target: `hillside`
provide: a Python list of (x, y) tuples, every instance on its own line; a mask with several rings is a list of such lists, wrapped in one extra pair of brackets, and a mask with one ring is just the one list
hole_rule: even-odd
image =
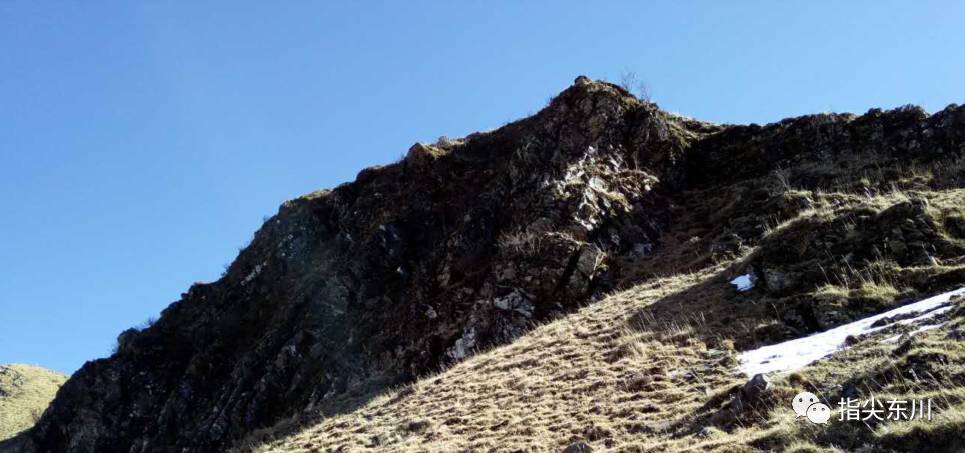
[[(682, 451), (754, 452), (759, 451), (958, 451), (965, 446), (965, 343), (965, 304), (959, 303), (940, 328), (902, 337), (899, 341), (881, 343), (890, 336), (916, 331), (909, 327), (877, 333), (826, 360), (788, 374), (773, 375), (768, 393), (751, 407), (733, 410), (748, 377), (736, 372), (739, 357), (728, 342), (709, 334), (722, 326), (721, 320), (700, 315), (708, 308), (700, 300), (716, 303), (732, 302), (724, 268), (712, 268), (705, 272), (657, 281), (613, 295), (569, 317), (539, 327), (512, 344), (477, 355), (441, 373), (385, 393), (351, 411), (314, 421), (308, 417), (283, 424), (276, 432), (260, 432), (239, 445), (238, 451), (277, 452), (360, 451), (423, 452), (427, 451), (558, 452), (582, 441), (594, 451), (647, 452)], [(853, 389), (859, 395), (910, 400), (933, 398), (936, 404), (934, 420), (854, 424), (833, 420), (827, 429), (796, 419), (789, 403), (795, 394), (808, 389), (833, 403), (845, 389)], [(665, 311), (658, 307), (667, 304), (698, 304), (694, 313)]]
[[(637, 260), (638, 273), (665, 271), (613, 293), (567, 317), (540, 326), (508, 345), (485, 351), (450, 368), (379, 395), (357, 395), (254, 434), (235, 446), (238, 451), (275, 452), (343, 451), (563, 451), (569, 446), (585, 444), (594, 451), (660, 452), (665, 451), (959, 451), (965, 447), (965, 302), (958, 294), (937, 309), (877, 320), (873, 328), (837, 341), (834, 354), (808, 365), (769, 373), (770, 383), (763, 395), (748, 395), (751, 348), (791, 340), (786, 349), (815, 347), (794, 341), (950, 290), (965, 288), (965, 231), (960, 229), (965, 202), (960, 159), (945, 165), (888, 166), (887, 160), (851, 158), (829, 163), (790, 164), (759, 177), (711, 185), (681, 198), (674, 245)], [(789, 402), (800, 391), (814, 392), (836, 412), (840, 398), (935, 401), (934, 420), (833, 421), (826, 427), (797, 420)], [(704, 239), (718, 225), (732, 231), (742, 227), (751, 234), (723, 236), (730, 248)], [(754, 286), (742, 292), (731, 282), (744, 274)], [(784, 217), (767, 211), (766, 206), (792, 206)], [(846, 117), (845, 123), (860, 124), (868, 117)], [(870, 165), (860, 172), (841, 167)]]
[(53, 398), (59, 387), (65, 382), (68, 377), (59, 373), (39, 367), (21, 364), (0, 365), (0, 441), (9, 438), (30, 427), (38, 420)]
[[(961, 433), (952, 417), (962, 407), (961, 310), (948, 305), (924, 322), (882, 321), (881, 330), (846, 337), (851, 349), (803, 370), (772, 374), (767, 388), (740, 371), (742, 353), (843, 326), (965, 285), (965, 109), (954, 105), (930, 116), (915, 106), (867, 113), (810, 115), (767, 125), (716, 125), (668, 113), (614, 85), (581, 77), (539, 113), (490, 132), (413, 146), (400, 163), (363, 170), (354, 182), (287, 201), (263, 226), (219, 281), (195, 284), (151, 326), (122, 332), (114, 356), (88, 363), (67, 382), (35, 428), (5, 445), (29, 452), (174, 452), (256, 448), (277, 451), (375, 449), (393, 451), (555, 451), (580, 440), (605, 451), (660, 451), (692, 448), (749, 449), (894, 447), (915, 440), (955, 449)], [(804, 387), (831, 401), (845, 389), (848, 395), (879, 393), (940, 396), (945, 419), (925, 431), (879, 424), (812, 426), (789, 424), (783, 403)], [(874, 335), (899, 335), (897, 348)]]

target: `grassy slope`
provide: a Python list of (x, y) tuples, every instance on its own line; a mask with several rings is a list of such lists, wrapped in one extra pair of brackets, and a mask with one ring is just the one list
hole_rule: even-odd
[[(741, 415), (715, 420), (714, 415), (723, 412), (730, 395), (747, 379), (735, 372), (736, 354), (725, 341), (703, 338), (700, 332), (713, 327), (699, 315), (639, 316), (655, 304), (684, 302), (686, 298), (717, 297), (729, 290), (715, 268), (705, 273), (666, 279), (616, 294), (573, 315), (537, 328), (513, 344), (477, 355), (437, 375), (377, 397), (354, 411), (303, 425), (296, 433), (255, 448), (262, 452), (361, 451), (559, 451), (574, 441), (585, 440), (599, 451), (840, 451), (871, 443), (906, 451), (961, 435), (965, 420), (964, 341), (949, 341), (947, 335), (965, 326), (965, 307), (960, 307), (952, 323), (891, 345), (868, 338), (851, 349), (796, 372), (775, 377), (771, 399)], [(874, 391), (878, 397), (931, 398), (944, 410), (933, 422), (893, 422), (870, 426), (832, 421), (829, 427), (812, 426), (796, 419), (788, 404), (793, 395), (807, 388), (834, 402), (836, 388), (853, 381), (863, 390)], [(905, 375), (920, 361), (934, 379), (911, 380)]]
[[(905, 451), (907, 444), (957, 443), (965, 411), (965, 342), (959, 340), (965, 321), (965, 309), (958, 310), (951, 323), (892, 345), (865, 338), (853, 348), (797, 372), (772, 377), (775, 388), (761, 404), (734, 412), (727, 404), (747, 377), (737, 372), (734, 345), (760, 344), (760, 332), (774, 323), (775, 299), (761, 292), (738, 293), (727, 283), (760, 248), (746, 250), (733, 259), (719, 260), (694, 273), (678, 271), (616, 293), (565, 318), (538, 327), (511, 344), (480, 353), (447, 370), (376, 397), (352, 394), (320, 412), (327, 416), (306, 417), (252, 436), (239, 449), (265, 452), (366, 451), (559, 451), (574, 441), (586, 441), (599, 451), (825, 451), (850, 450), (869, 444)], [(868, 394), (934, 398), (945, 409), (939, 419), (929, 423), (847, 424), (813, 427), (796, 419), (786, 403), (805, 388), (825, 397), (834, 409), (842, 386), (853, 383), (864, 399)], [(899, 295), (925, 296), (905, 287), (911, 276), (930, 275), (962, 267), (960, 263), (919, 268), (895, 267), (861, 279), (834, 278), (806, 297), (819, 302), (835, 297), (843, 307), (871, 303), (885, 307), (898, 303)], [(887, 193), (872, 197), (810, 191), (811, 207), (783, 223), (768, 227), (760, 247), (797, 224), (849, 214), (847, 208), (884, 210), (908, 197), (907, 193)], [(962, 206), (963, 191), (953, 190), (914, 194), (929, 199), (932, 209)], [(656, 263), (684, 262), (699, 253), (672, 246)], [(657, 269), (648, 270), (644, 262), (643, 273), (658, 276)], [(861, 308), (852, 315), (864, 316)]]
[[(686, 327), (670, 331), (638, 330), (631, 327), (634, 314), (644, 307), (698, 283), (709, 273), (668, 279), (611, 296), (568, 317), (537, 328), (514, 343), (475, 356), (443, 372), (377, 398), (353, 412), (329, 418), (299, 433), (267, 446), (264, 451), (311, 451), (345, 445), (349, 451), (366, 449), (396, 451), (524, 450), (537, 451), (560, 449), (573, 440), (587, 439), (592, 443), (647, 444), (686, 413), (683, 408), (697, 409), (713, 390), (726, 388), (740, 380), (726, 370), (732, 363), (731, 355), (709, 351), (705, 344), (689, 335)], [(678, 347), (676, 339), (694, 343), (685, 348)], [(699, 377), (687, 380), (687, 372)]]
[(16, 364), (0, 365), (0, 440), (9, 438), (33, 425), (46, 408), (59, 388), (66, 380), (68, 376), (46, 369), (30, 365)]

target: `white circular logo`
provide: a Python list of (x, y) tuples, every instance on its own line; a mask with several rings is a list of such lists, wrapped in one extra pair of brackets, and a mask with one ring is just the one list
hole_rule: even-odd
[(808, 417), (807, 410), (810, 405), (820, 402), (815, 394), (808, 392), (801, 392), (795, 396), (792, 402), (792, 407), (795, 413), (800, 417)]
[(827, 424), (831, 416), (831, 409), (826, 405), (822, 403), (814, 403), (807, 408), (807, 419), (811, 422), (817, 424)]

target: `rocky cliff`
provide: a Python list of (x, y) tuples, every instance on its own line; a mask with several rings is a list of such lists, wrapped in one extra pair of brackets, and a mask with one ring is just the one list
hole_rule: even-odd
[[(194, 285), (150, 327), (121, 333), (114, 356), (88, 363), (66, 383), (35, 428), (15, 441), (18, 448), (35, 452), (158, 452), (219, 451), (245, 435), (306, 410), (345, 411), (346, 395), (363, 396), (445, 367), (478, 350), (511, 341), (532, 326), (567, 313), (611, 291), (664, 275), (731, 259), (774, 237), (762, 225), (779, 223), (813, 207), (816, 201), (790, 188), (837, 187), (882, 194), (895, 184), (958, 187), (965, 183), (959, 166), (965, 150), (965, 109), (953, 106), (931, 116), (916, 108), (869, 112), (862, 116), (829, 114), (800, 117), (765, 126), (720, 126), (669, 114), (615, 86), (581, 77), (538, 114), (487, 133), (412, 147), (400, 163), (363, 170), (354, 182), (287, 202), (267, 221), (218, 282)], [(745, 341), (762, 341), (835, 325), (852, 317), (847, 309), (823, 318), (799, 306), (800, 295), (819, 286), (810, 270), (820, 264), (825, 273), (867, 268), (883, 257), (905, 264), (961, 259), (962, 247), (944, 234), (962, 226), (960, 213), (934, 214), (920, 200), (886, 214), (865, 213), (854, 221), (882, 227), (866, 235), (842, 235), (815, 245), (809, 236), (789, 227), (782, 241), (796, 241), (796, 255), (759, 253), (748, 260), (747, 272), (768, 285), (780, 313), (777, 326), (764, 327)], [(939, 285), (940, 273), (907, 277), (909, 286)], [(926, 183), (908, 176), (918, 165), (937, 170)], [(814, 220), (818, 228), (835, 229), (834, 218)]]

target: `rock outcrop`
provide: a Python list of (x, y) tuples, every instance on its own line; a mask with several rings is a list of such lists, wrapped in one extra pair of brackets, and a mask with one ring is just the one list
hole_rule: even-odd
[[(627, 282), (647, 278), (630, 267), (660, 252), (668, 232), (677, 232), (677, 208), (692, 191), (713, 190), (789, 167), (808, 169), (832, 160), (855, 163), (829, 171), (797, 172), (795, 183), (819, 185), (868, 161), (854, 157), (875, 154), (880, 160), (909, 162), (956, 158), (965, 153), (965, 109), (953, 107), (929, 117), (919, 110), (873, 111), (866, 115), (816, 115), (765, 126), (718, 126), (669, 114), (615, 86), (581, 77), (540, 113), (494, 131), (429, 145), (416, 143), (400, 163), (363, 170), (354, 182), (286, 202), (264, 225), (218, 282), (194, 285), (150, 327), (121, 333), (114, 356), (88, 363), (69, 380), (35, 428), (17, 441), (24, 450), (36, 452), (163, 452), (220, 451), (240, 437), (309, 408), (324, 410), (346, 399), (412, 380), (486, 347), (511, 341), (532, 325), (564, 314)], [(776, 198), (756, 183), (741, 189), (742, 204), (725, 203), (713, 209), (783, 217), (807, 208), (807, 202), (789, 195)], [(748, 225), (705, 222), (701, 235), (715, 239), (714, 255), (759, 242), (763, 234)], [(935, 225), (924, 220), (913, 229), (927, 238)], [(917, 217), (921, 212), (914, 205), (900, 208)], [(763, 269), (773, 269), (772, 258), (762, 257)], [(780, 280), (773, 274), (763, 278), (771, 285)], [(922, 259), (910, 249), (907, 260)]]

